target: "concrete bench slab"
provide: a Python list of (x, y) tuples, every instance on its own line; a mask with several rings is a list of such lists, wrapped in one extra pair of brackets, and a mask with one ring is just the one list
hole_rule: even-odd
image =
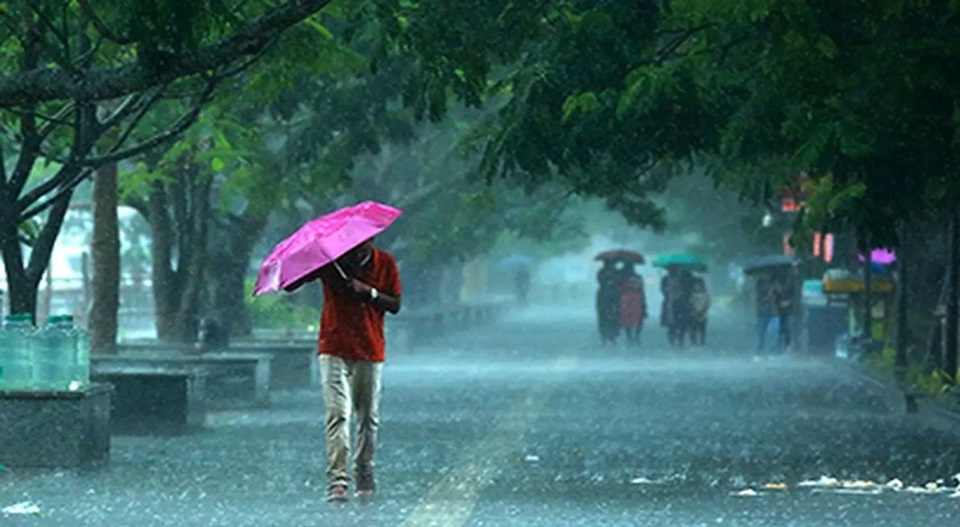
[(79, 391), (55, 392), (0, 391), (0, 464), (16, 468), (73, 468), (98, 464), (108, 459), (110, 450), (110, 408), (112, 387), (104, 384), (93, 384)]
[(272, 356), (268, 354), (244, 353), (211, 353), (192, 355), (181, 354), (173, 350), (160, 351), (156, 348), (149, 352), (126, 352), (119, 355), (94, 355), (91, 359), (91, 368), (94, 373), (103, 367), (114, 368), (131, 368), (160, 373), (173, 372), (203, 372), (203, 391), (198, 394), (207, 408), (230, 408), (265, 407), (269, 406), (269, 392), (271, 380), (271, 366)]
[(316, 358), (316, 337), (309, 341), (302, 341), (237, 339), (226, 349), (198, 355), (188, 346), (177, 348), (158, 341), (147, 341), (125, 342), (120, 344), (121, 356), (151, 354), (174, 355), (178, 353), (186, 357), (206, 357), (225, 354), (252, 355), (250, 356), (271, 355), (268, 389), (277, 389), (281, 390), (311, 388), (319, 386), (319, 368)]
[(99, 382), (108, 383), (114, 386), (115, 390), (111, 408), (111, 431), (114, 435), (157, 436), (182, 435), (202, 427), (205, 420), (203, 397), (205, 371), (184, 369), (180, 371), (138, 366), (100, 364), (91, 373), (91, 377)]
[(270, 363), (270, 388), (282, 390), (311, 388), (319, 386), (319, 365), (317, 360), (316, 339), (308, 343), (270, 342), (255, 341), (243, 342), (232, 342), (230, 347), (226, 349), (223, 353), (242, 355), (269, 355), (272, 359)]

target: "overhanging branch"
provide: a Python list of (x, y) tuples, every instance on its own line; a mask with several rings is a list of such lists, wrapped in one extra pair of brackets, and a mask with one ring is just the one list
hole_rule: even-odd
[[(203, 92), (190, 110), (179, 118), (170, 128), (136, 145), (123, 150), (119, 149), (135, 127), (135, 122), (128, 126), (108, 154), (101, 156), (89, 157), (81, 162), (84, 167), (96, 167), (130, 158), (148, 151), (169, 141), (176, 139), (197, 120), (205, 103), (210, 100), (218, 80), (210, 79)], [(149, 106), (145, 106), (133, 121), (137, 121), (142, 118)]]
[(65, 182), (58, 187), (55, 194), (42, 203), (38, 204), (22, 213), (18, 221), (22, 222), (28, 220), (65, 200), (68, 201), (76, 187), (86, 179), (92, 173), (92, 169), (87, 168), (79, 170), (71, 177), (65, 178)]
[(219, 69), (243, 57), (256, 55), (273, 39), (288, 28), (324, 8), (331, 0), (290, 0), (257, 19), (228, 38), (193, 51), (170, 55), (161, 69), (139, 58), (121, 67), (92, 69), (78, 78), (63, 69), (51, 68), (39, 68), (14, 74), (0, 76), (0, 107), (23, 105), (49, 100), (70, 99), (97, 101), (117, 98), (187, 77)]

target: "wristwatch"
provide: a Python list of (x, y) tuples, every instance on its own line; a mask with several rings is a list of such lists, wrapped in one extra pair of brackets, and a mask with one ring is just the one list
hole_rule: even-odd
[(371, 288), (370, 291), (370, 300), (372, 301), (376, 300), (379, 296), (379, 291), (375, 288)]

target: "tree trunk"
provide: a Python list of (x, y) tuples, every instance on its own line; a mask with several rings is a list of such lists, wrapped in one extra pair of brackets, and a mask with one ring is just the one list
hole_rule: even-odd
[(92, 299), (89, 323), (90, 347), (93, 352), (104, 354), (117, 354), (117, 344), (120, 278), (120, 247), (117, 208), (118, 210), (117, 164), (109, 164), (100, 168), (95, 176), (93, 198), (93, 212), (94, 224), (91, 248), (93, 264), (92, 291)]
[(31, 314), (36, 321), (38, 289), (44, 273), (48, 268), (51, 254), (68, 208), (72, 194), (68, 193), (51, 207), (40, 233), (34, 241), (29, 261), (24, 261), (19, 234), (20, 222), (16, 208), (5, 199), (0, 202), (10, 216), (0, 216), (0, 246), (8, 282), (10, 311), (14, 314)]
[(28, 286), (21, 245), (19, 239), (19, 224), (17, 220), (17, 213), (12, 199), (3, 199), (6, 197), (0, 194), (0, 244), (9, 292), (9, 312), (13, 314), (28, 313), (34, 315), (36, 310), (36, 293), (31, 294)]
[[(192, 224), (190, 227), (193, 231), (191, 236), (182, 245), (182, 254), (189, 255), (185, 270), (185, 284), (175, 318), (174, 338), (177, 342), (190, 343), (195, 342), (198, 333), (202, 310), (205, 280), (204, 272), (207, 259), (206, 241), (207, 237), (207, 223), (209, 219), (209, 205), (193, 210)], [(209, 192), (204, 195), (208, 196)]]
[(209, 225), (211, 221), (210, 207), (211, 179), (198, 176), (195, 167), (191, 166), (182, 170), (179, 184), (173, 190), (176, 198), (172, 204), (177, 224), (180, 228), (178, 244), (180, 257), (177, 279), (182, 285), (177, 311), (174, 317), (173, 339), (178, 342), (191, 343), (196, 341), (205, 297), (205, 271), (207, 263), (208, 246), (207, 242)]
[(951, 379), (956, 378), (958, 366), (958, 314), (960, 314), (960, 305), (958, 305), (958, 269), (960, 265), (960, 226), (958, 222), (957, 211), (950, 214), (948, 241), (948, 260), (946, 281), (946, 315), (944, 329), (944, 369)]
[(176, 236), (171, 218), (168, 211), (166, 190), (162, 182), (156, 182), (148, 198), (147, 209), (149, 213), (147, 220), (151, 227), (152, 246), (151, 255), (152, 264), (151, 268), (152, 286), (155, 309), (155, 320), (157, 335), (160, 340), (167, 341), (173, 338), (177, 303), (182, 285), (177, 279), (177, 275), (173, 260), (173, 252)]
[(226, 238), (223, 243), (213, 244), (208, 270), (211, 299), (212, 314), (229, 336), (249, 336), (252, 332), (252, 321), (245, 296), (245, 285), (249, 263), (253, 250), (267, 223), (268, 215), (264, 214), (247, 219), (233, 218), (220, 235)]
[(208, 226), (211, 220), (210, 203), (212, 179), (199, 176), (196, 166), (185, 157), (176, 168), (171, 183), (156, 182), (146, 205), (153, 239), (152, 270), (156, 322), (158, 338), (165, 341), (192, 342), (196, 340), (205, 294), (205, 271), (208, 251), (207, 238)]

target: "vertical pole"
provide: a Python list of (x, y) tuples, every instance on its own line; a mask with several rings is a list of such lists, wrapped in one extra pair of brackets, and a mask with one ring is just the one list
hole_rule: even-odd
[(872, 289), (873, 283), (873, 273), (872, 268), (871, 245), (869, 242), (869, 237), (863, 245), (864, 257), (864, 281), (862, 327), (864, 335), (865, 342), (869, 343), (872, 342), (872, 313), (873, 293)]
[(909, 311), (909, 276), (910, 272), (908, 258), (910, 254), (907, 241), (907, 227), (901, 223), (898, 235), (900, 242), (897, 254), (897, 264), (899, 272), (899, 279), (897, 285), (896, 335), (895, 354), (895, 373), (897, 381), (902, 384), (906, 377), (907, 361), (907, 350), (909, 339), (908, 315)]
[(950, 214), (948, 241), (948, 261), (946, 282), (947, 286), (946, 297), (946, 308), (944, 346), (944, 370), (952, 378), (956, 378), (958, 358), (957, 354), (958, 342), (958, 314), (960, 314), (960, 305), (958, 305), (958, 267), (960, 265), (960, 229), (958, 225), (957, 212)]

